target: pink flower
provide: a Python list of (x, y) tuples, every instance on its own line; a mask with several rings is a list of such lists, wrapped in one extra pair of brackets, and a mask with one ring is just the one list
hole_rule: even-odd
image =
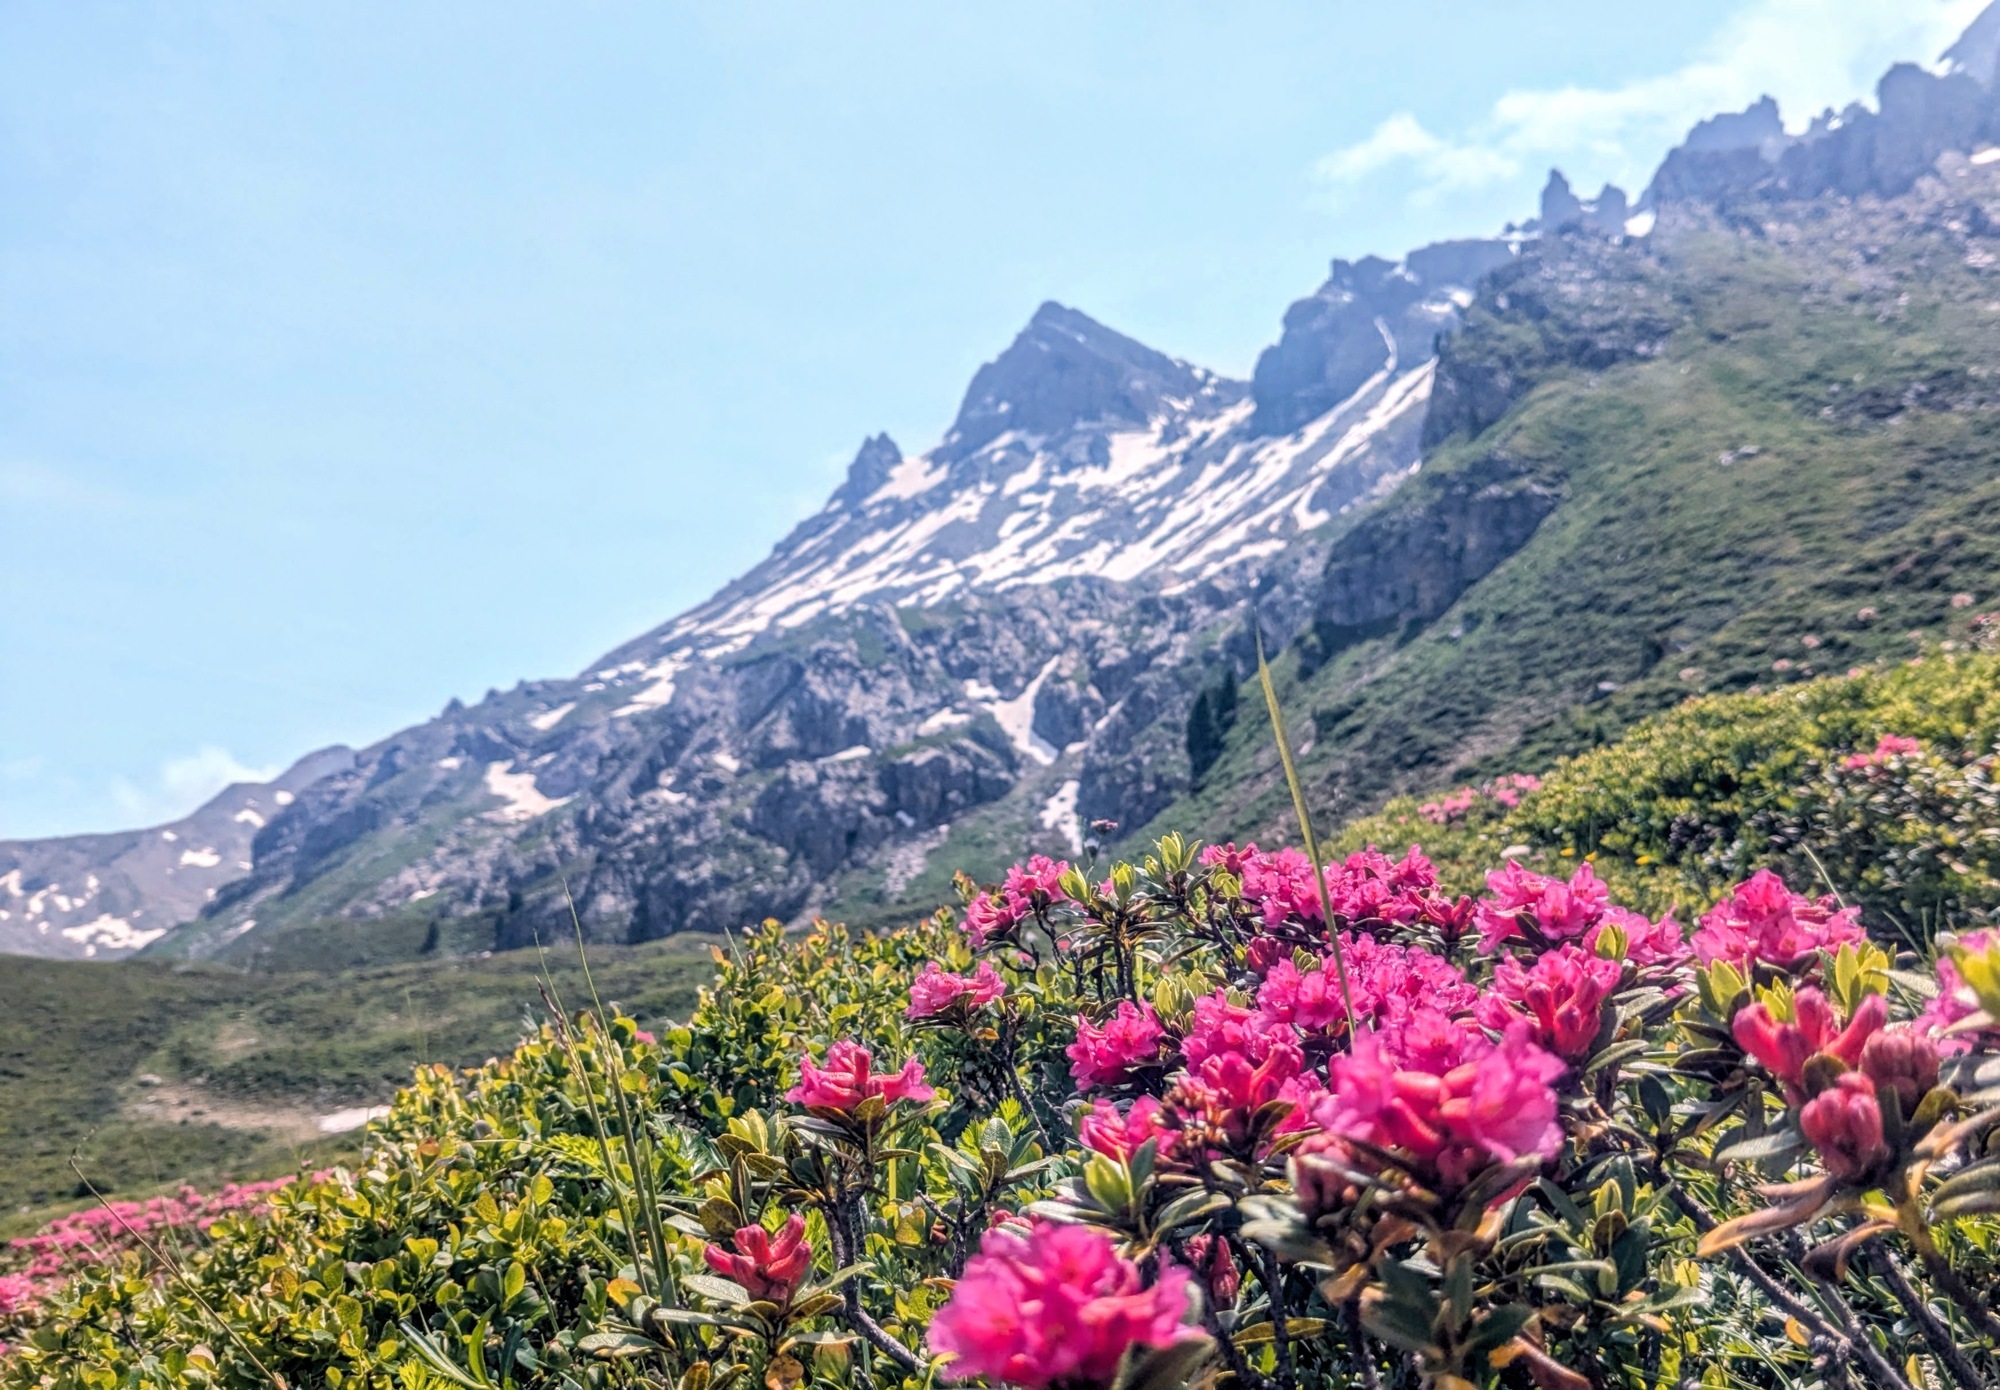
[(1267, 1014), (1231, 1003), (1225, 992), (1219, 990), (1195, 1001), (1187, 1034), (1181, 1045), (1182, 1054), (1191, 1066), (1217, 1054), (1241, 1054), (1259, 1062), (1267, 1055), (1274, 1037), (1281, 1034), (1288, 1039), (1293, 1036), (1291, 1029)]
[[(1947, 1031), (1962, 1019), (1980, 1011), (1979, 1005), (1950, 956), (1940, 956), (1937, 963), (1939, 990), (1914, 1021), (1914, 1026), (1935, 1041), (1941, 1054), (1952, 1055), (1969, 1050), (1973, 1040), (1965, 1034), (1952, 1034)], [(1994, 940), (1996, 934), (1990, 930), (1964, 934), (1960, 939), (1967, 949), (1977, 952), (1985, 951)]]
[(1205, 1232), (1191, 1237), (1187, 1243), (1186, 1253), (1212, 1304), (1227, 1308), (1234, 1304), (1241, 1287), (1241, 1273), (1226, 1241)]
[(1886, 1092), (1896, 1093), (1902, 1116), (1911, 1117), (1921, 1099), (1937, 1084), (1940, 1070), (1940, 1052), (1937, 1046), (1913, 1025), (1906, 1024), (1874, 1033), (1865, 1042), (1860, 1052), (1859, 1069), (1874, 1083), (1878, 1097)]
[[(1257, 1035), (1255, 1049), (1208, 1052), (1176, 1078), (1167, 1095), (1168, 1125), (1178, 1131), (1176, 1152), (1185, 1153), (1187, 1144), (1202, 1149), (1218, 1145), (1241, 1156), (1251, 1156), (1269, 1136), (1303, 1126), (1307, 1109), (1324, 1091), (1305, 1071), (1304, 1056), (1289, 1029)], [(1266, 1106), (1283, 1105), (1284, 1110), (1265, 1113)]]
[(1798, 1113), (1801, 1131), (1816, 1148), (1828, 1173), (1844, 1182), (1856, 1182), (1871, 1173), (1890, 1158), (1874, 1083), (1860, 1072), (1847, 1072), (1838, 1077), (1836, 1083), (1805, 1104)]
[(975, 948), (983, 948), (995, 939), (1004, 938), (1029, 916), (1030, 906), (1024, 898), (993, 891), (974, 898), (967, 905), (964, 929)]
[(1761, 1001), (1740, 1009), (1732, 1021), (1732, 1032), (1740, 1046), (1782, 1082), (1787, 1095), (1796, 1104), (1803, 1094), (1805, 1065), (1812, 1057), (1823, 1053), (1836, 1058), (1848, 1069), (1858, 1064), (1866, 1041), (1886, 1023), (1887, 1003), (1880, 995), (1867, 994), (1844, 1029), (1832, 1004), (1819, 989), (1804, 987), (1794, 996), (1794, 1022), (1779, 1023)]
[(1918, 754), (1921, 750), (1921, 743), (1913, 737), (1897, 735), (1883, 735), (1872, 752), (1852, 754), (1844, 760), (1844, 766), (1854, 771), (1883, 764), (1893, 758)]
[(995, 1001), (1006, 993), (1006, 984), (989, 961), (982, 961), (971, 976), (946, 973), (936, 961), (928, 962), (912, 983), (906, 1017), (914, 1020), (933, 1016), (944, 1011), (962, 999), (968, 1008), (976, 1008)]
[(24, 1274), (0, 1275), (0, 1318), (16, 1316), (27, 1311), (38, 1301), (36, 1282)]
[(1697, 957), (1704, 967), (1722, 959), (1746, 972), (1759, 961), (1785, 969), (1793, 968), (1818, 950), (1836, 951), (1840, 945), (1866, 940), (1855, 908), (1839, 908), (1831, 896), (1815, 901), (1790, 891), (1775, 873), (1762, 869), (1732, 890), (1731, 895), (1702, 917), (1692, 942)]
[[(1380, 1022), (1405, 1018), (1421, 1004), (1454, 1014), (1473, 1008), (1479, 992), (1452, 963), (1425, 949), (1381, 942), (1368, 933), (1346, 934), (1341, 938), (1348, 986), (1356, 1011), (1364, 1021)], [(1346, 1017), (1337, 971), (1330, 956), (1318, 968), (1302, 972), (1288, 956), (1272, 964), (1258, 993), (1258, 1011), (1270, 1018), (1293, 1026), (1309, 1036), (1342, 1030)]]
[(1496, 963), (1492, 993), (1482, 999), (1477, 1016), (1482, 1024), (1500, 1031), (1524, 1015), (1533, 1021), (1535, 1042), (1572, 1061), (1587, 1055), (1600, 1030), (1603, 1006), (1617, 986), (1622, 970), (1618, 962), (1588, 953), (1570, 943), (1542, 955), (1527, 969), (1508, 956)]
[(1204, 865), (1218, 866), (1240, 880), (1245, 872), (1245, 866), (1261, 855), (1254, 841), (1240, 850), (1231, 842), (1223, 845), (1211, 845), (1204, 848), (1199, 855), (1199, 862)]
[(1066, 900), (1067, 896), (1060, 887), (1060, 880), (1071, 866), (1065, 861), (1053, 861), (1042, 855), (1032, 855), (1025, 864), (1016, 864), (1010, 867), (1003, 884), (1003, 892), (1011, 899), (1022, 899), (1032, 907), (1044, 907), (1053, 902)]
[(1553, 1157), (1563, 1143), (1552, 1082), (1566, 1070), (1562, 1062), (1530, 1040), (1530, 1025), (1524, 1020), (1512, 1026), (1498, 1045), (1463, 1028), (1455, 1062), (1450, 1052), (1415, 1066), (1392, 1032), (1358, 1034), (1352, 1052), (1332, 1060), (1330, 1094), (1313, 1112), (1325, 1136), (1306, 1142), (1310, 1151), (1350, 1138), (1405, 1154), (1416, 1170), (1457, 1188), (1494, 1161)]
[(1149, 1004), (1135, 1006), (1131, 1001), (1120, 1001), (1112, 1018), (1101, 1027), (1092, 1024), (1086, 1017), (1077, 1017), (1077, 1040), (1066, 1049), (1074, 1082), (1080, 1090), (1112, 1085), (1123, 1079), (1132, 1068), (1156, 1061), (1165, 1034)]
[(1684, 939), (1681, 926), (1671, 915), (1664, 916), (1656, 922), (1639, 913), (1615, 905), (1606, 908), (1600, 921), (1586, 932), (1583, 942), (1584, 949), (1596, 953), (1600, 939), (1607, 928), (1615, 926), (1625, 934), (1627, 944), (1623, 959), (1641, 968), (1652, 966), (1679, 966), (1691, 957), (1692, 949)]
[(1492, 898), (1481, 901), (1474, 921), (1481, 932), (1481, 950), (1490, 953), (1505, 939), (1521, 936), (1524, 921), (1533, 926), (1544, 939), (1553, 942), (1581, 936), (1601, 921), (1609, 905), (1609, 890), (1596, 878), (1593, 866), (1587, 862), (1580, 864), (1567, 882), (1527, 870), (1517, 861), (1510, 860), (1504, 869), (1487, 873), (1486, 880)]
[(704, 1249), (704, 1259), (713, 1272), (742, 1286), (753, 1299), (785, 1306), (810, 1268), (813, 1247), (804, 1239), (805, 1221), (801, 1214), (793, 1213), (775, 1239), (762, 1225), (737, 1229), (733, 1239), (735, 1252), (713, 1243)]
[(1027, 1390), (1099, 1390), (1112, 1384), (1128, 1347), (1163, 1347), (1194, 1333), (1183, 1325), (1189, 1309), (1189, 1272), (1163, 1260), (1154, 1286), (1146, 1288), (1137, 1265), (1118, 1256), (1110, 1235), (1082, 1225), (1039, 1223), (1024, 1235), (1008, 1228), (991, 1230), (931, 1323), (928, 1336), (932, 1351), (953, 1357), (949, 1373), (954, 1379), (982, 1378)]
[(1122, 1116), (1110, 1101), (1098, 1100), (1080, 1122), (1080, 1142), (1086, 1149), (1120, 1163), (1128, 1163), (1146, 1142), (1158, 1139), (1164, 1131), (1159, 1100), (1150, 1096), (1140, 1096)]
[(842, 1039), (828, 1049), (825, 1068), (815, 1065), (809, 1054), (801, 1060), (801, 1082), (785, 1095), (788, 1102), (850, 1114), (866, 1099), (879, 1096), (886, 1105), (905, 1100), (921, 1103), (934, 1099), (935, 1092), (924, 1083), (924, 1066), (915, 1058), (908, 1059), (899, 1074), (874, 1075), (871, 1052), (855, 1043)]

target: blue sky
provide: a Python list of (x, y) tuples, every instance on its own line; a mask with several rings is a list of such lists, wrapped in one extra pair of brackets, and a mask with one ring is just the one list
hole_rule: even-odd
[(233, 776), (272, 771), (316, 745), (369, 741), (487, 687), (564, 673), (711, 592), (822, 501), (864, 434), (886, 428), (912, 452), (936, 442), (970, 376), (1050, 297), (1170, 352), (1239, 375), (1334, 255), (1386, 254), (1526, 216), (1550, 164), (1591, 188), (1612, 177), (1633, 191), (1692, 119), (1772, 91), (1792, 122), (1865, 93), (1892, 59), (1933, 60), (1978, 0), (1696, 0), (1642, 7), (1598, 3), (1204, 4), (217, 4), (29, 0), (0, 8), (0, 818), (0, 837), (111, 829), (180, 815)]

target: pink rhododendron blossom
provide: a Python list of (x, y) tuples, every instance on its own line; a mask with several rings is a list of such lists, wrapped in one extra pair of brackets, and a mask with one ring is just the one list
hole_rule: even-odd
[(1805, 987), (1796, 992), (1793, 1003), (1794, 1021), (1778, 1022), (1761, 1001), (1741, 1008), (1732, 1021), (1732, 1032), (1740, 1046), (1782, 1082), (1787, 1096), (1796, 1104), (1802, 1097), (1804, 1070), (1808, 1060), (1820, 1053), (1831, 1055), (1850, 1068), (1858, 1064), (1866, 1041), (1887, 1021), (1887, 1004), (1881, 995), (1867, 994), (1844, 1027), (1833, 1004), (1817, 988)]
[(1191, 1237), (1187, 1243), (1186, 1253), (1196, 1277), (1207, 1291), (1211, 1305), (1227, 1308), (1234, 1304), (1241, 1287), (1241, 1273), (1226, 1241), (1205, 1232)]
[[(1938, 991), (1914, 1021), (1914, 1026), (1934, 1041), (1942, 1054), (1953, 1055), (1969, 1050), (1973, 1043), (1969, 1034), (1947, 1032), (1953, 1025), (1979, 1011), (1978, 1003), (1950, 956), (1940, 956), (1937, 963)], [(1958, 940), (1968, 949), (1977, 953), (1988, 949), (1995, 941), (1996, 933), (1990, 930), (1963, 934)]]
[(1332, 1060), (1330, 1094), (1313, 1112), (1325, 1136), (1306, 1142), (1309, 1150), (1349, 1137), (1406, 1154), (1417, 1168), (1456, 1188), (1494, 1161), (1553, 1157), (1563, 1142), (1553, 1083), (1566, 1069), (1563, 1062), (1531, 1041), (1531, 1026), (1524, 1019), (1509, 1029), (1499, 1044), (1465, 1028), (1454, 1029), (1463, 1040), (1424, 1066), (1410, 1061), (1438, 1048), (1438, 1039), (1415, 1051), (1402, 1047), (1392, 1034), (1358, 1034), (1352, 1051)]
[(1168, 1125), (1177, 1131), (1176, 1152), (1185, 1154), (1190, 1143), (1201, 1149), (1215, 1142), (1238, 1154), (1247, 1154), (1263, 1135), (1259, 1131), (1269, 1117), (1259, 1115), (1267, 1105), (1282, 1104), (1287, 1111), (1267, 1132), (1282, 1133), (1305, 1126), (1311, 1106), (1325, 1092), (1316, 1079), (1306, 1073), (1304, 1054), (1288, 1029), (1259, 1035), (1255, 1057), (1248, 1051), (1215, 1051), (1206, 1054), (1175, 1079), (1167, 1094)]
[(1884, 735), (1872, 752), (1852, 754), (1844, 760), (1844, 766), (1851, 770), (1859, 770), (1883, 764), (1893, 758), (1914, 755), (1921, 751), (1921, 744), (1916, 738), (1898, 735)]
[(1101, 1027), (1080, 1016), (1076, 1020), (1077, 1038), (1066, 1050), (1075, 1084), (1081, 1091), (1111, 1085), (1123, 1079), (1131, 1069), (1156, 1061), (1165, 1034), (1149, 1004), (1136, 1005), (1125, 999), (1119, 1003), (1113, 1015)]
[(1003, 884), (1003, 892), (1011, 899), (1023, 899), (1031, 906), (1046, 906), (1050, 903), (1065, 900), (1067, 896), (1060, 887), (1060, 879), (1071, 868), (1067, 862), (1050, 860), (1047, 856), (1037, 854), (1030, 857), (1024, 864), (1018, 863), (1009, 868)]
[(997, 1000), (1005, 994), (1006, 984), (989, 961), (982, 961), (971, 976), (947, 973), (934, 961), (927, 963), (912, 982), (906, 1018), (915, 1019), (930, 1017), (942, 1012), (962, 999), (970, 1007), (978, 1007)]
[(1883, 1122), (1874, 1084), (1865, 1074), (1849, 1072), (1839, 1075), (1834, 1085), (1803, 1105), (1799, 1112), (1800, 1129), (1817, 1150), (1828, 1173), (1844, 1182), (1855, 1182), (1867, 1176), (1892, 1156), (1884, 1137)]
[(1469, 787), (1455, 790), (1436, 799), (1419, 805), (1418, 814), (1439, 825), (1446, 825), (1463, 818), (1478, 801), (1478, 791)]
[(1683, 934), (1680, 924), (1669, 914), (1655, 921), (1637, 912), (1613, 905), (1606, 908), (1600, 920), (1585, 933), (1582, 944), (1587, 951), (1598, 953), (1600, 940), (1607, 928), (1615, 927), (1625, 934), (1626, 944), (1623, 959), (1641, 968), (1652, 966), (1677, 966), (1690, 959), (1693, 953)]
[(1840, 908), (1830, 895), (1816, 901), (1790, 891), (1779, 876), (1769, 870), (1761, 870), (1732, 890), (1731, 895), (1702, 917), (1691, 942), (1698, 960), (1705, 966), (1724, 960), (1745, 971), (1760, 962), (1788, 969), (1820, 949), (1835, 951), (1840, 945), (1865, 941), (1857, 908)]
[(1199, 863), (1209, 866), (1218, 866), (1240, 880), (1244, 874), (1246, 865), (1259, 857), (1260, 851), (1254, 842), (1248, 844), (1241, 849), (1231, 842), (1223, 845), (1210, 845), (1204, 848), (1198, 857)]
[[(1451, 962), (1425, 949), (1378, 941), (1372, 934), (1344, 934), (1341, 940), (1349, 991), (1360, 1019), (1376, 1025), (1405, 1019), (1422, 1004), (1451, 1014), (1471, 1010), (1480, 993)], [(1258, 993), (1258, 1012), (1309, 1035), (1330, 1033), (1344, 1028), (1346, 1016), (1336, 968), (1330, 955), (1318, 968), (1302, 972), (1289, 957), (1272, 964)]]
[(1539, 791), (1542, 785), (1540, 778), (1530, 774), (1512, 774), (1496, 779), (1491, 786), (1490, 796), (1505, 808), (1510, 810), (1518, 807), (1524, 796)]
[(1276, 1039), (1295, 1040), (1295, 1035), (1288, 1025), (1262, 1012), (1232, 1003), (1224, 991), (1195, 999), (1187, 1034), (1181, 1045), (1182, 1054), (1191, 1066), (1217, 1054), (1243, 1055), (1253, 1062), (1262, 1061)]
[(1485, 1026), (1502, 1031), (1523, 1015), (1533, 1022), (1535, 1042), (1570, 1061), (1584, 1057), (1599, 1033), (1605, 1002), (1616, 988), (1623, 970), (1618, 962), (1591, 954), (1568, 942), (1557, 949), (1545, 952), (1527, 968), (1508, 956), (1496, 962), (1492, 991), (1479, 1002), (1478, 1019)]
[(753, 1299), (785, 1306), (810, 1268), (813, 1247), (805, 1239), (805, 1220), (802, 1214), (793, 1213), (775, 1238), (762, 1225), (739, 1228), (733, 1236), (734, 1251), (717, 1244), (706, 1245), (703, 1256), (711, 1271), (744, 1287)]
[(1084, 1148), (1120, 1163), (1128, 1162), (1147, 1141), (1158, 1139), (1164, 1131), (1160, 1102), (1152, 1096), (1140, 1096), (1122, 1115), (1111, 1102), (1099, 1099), (1081, 1121), (1079, 1139)]
[(1014, 931), (1030, 914), (1030, 908), (1025, 899), (1000, 892), (993, 892), (976, 896), (968, 903), (963, 927), (975, 948), (982, 948)]
[(906, 1100), (921, 1103), (934, 1099), (935, 1092), (924, 1083), (926, 1069), (916, 1057), (908, 1060), (897, 1074), (874, 1074), (871, 1052), (851, 1041), (842, 1040), (830, 1045), (824, 1067), (815, 1064), (809, 1054), (801, 1060), (801, 1082), (785, 1095), (788, 1101), (809, 1107), (851, 1113), (866, 1099), (879, 1096), (887, 1105)]
[(38, 1302), (36, 1283), (25, 1274), (0, 1275), (0, 1317), (11, 1317), (26, 1312)]
[(1126, 1351), (1133, 1346), (1163, 1347), (1196, 1333), (1183, 1324), (1189, 1310), (1190, 1272), (1164, 1260), (1155, 1283), (1147, 1288), (1137, 1265), (1118, 1256), (1110, 1235), (1083, 1225), (1038, 1223), (1024, 1234), (1012, 1228), (990, 1230), (929, 1327), (931, 1350), (953, 1357), (946, 1374), (960, 1380), (978, 1377), (1028, 1390), (1095, 1390), (1112, 1385)]
[(1912, 1115), (1923, 1096), (1938, 1083), (1941, 1059), (1939, 1047), (1915, 1027), (1906, 1023), (1870, 1035), (1861, 1050), (1858, 1067), (1875, 1085), (1878, 1097), (1891, 1092), (1897, 1096), (1901, 1114), (1905, 1117)]
[(1588, 861), (1578, 866), (1568, 881), (1527, 871), (1518, 861), (1510, 861), (1504, 869), (1487, 873), (1486, 880), (1491, 897), (1481, 901), (1474, 920), (1481, 934), (1480, 949), (1490, 953), (1504, 940), (1522, 936), (1524, 921), (1550, 942), (1582, 937), (1601, 922), (1609, 905), (1609, 889), (1596, 878), (1593, 866)]

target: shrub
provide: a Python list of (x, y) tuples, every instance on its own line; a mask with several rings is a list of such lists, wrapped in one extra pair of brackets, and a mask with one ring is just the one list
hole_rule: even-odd
[[(2000, 933), (1983, 930), (1983, 775), (2000, 707), (1983, 657), (1670, 713), (1634, 739), (1438, 817), (1404, 804), (1362, 832), (1422, 822), (1443, 861), (1356, 846), (1322, 872), (1305, 853), (1163, 839), (1146, 859), (1094, 873), (1036, 857), (991, 887), (961, 881), (962, 909), (880, 936), (766, 927), (730, 944), (687, 1023), (650, 1038), (615, 1010), (551, 998), (550, 1020), (505, 1060), (462, 1072), (424, 1068), (371, 1133), (360, 1167), (296, 1179), (154, 1266), (145, 1251), (118, 1253), (13, 1316), (20, 1346), (0, 1363), (5, 1387), (226, 1386), (914, 1386), (967, 1377), (1028, 1387), (1558, 1386), (1984, 1386), (2000, 1374)], [(1716, 834), (1675, 842), (1690, 817)]]

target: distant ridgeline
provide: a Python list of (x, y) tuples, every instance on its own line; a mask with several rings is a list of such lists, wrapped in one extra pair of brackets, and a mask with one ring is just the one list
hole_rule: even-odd
[(1051, 303), (973, 380), (945, 438), (915, 455), (882, 434), (865, 441), (834, 495), (741, 579), (569, 678), (524, 682), (357, 750), (316, 755), (269, 788), (234, 789), (186, 823), (132, 834), (0, 845), (0, 949), (104, 957), (144, 949), (278, 966), (329, 966), (524, 945), (568, 933), (572, 898), (590, 935), (620, 941), (819, 914), (876, 922), (943, 899), (953, 868), (986, 873), (1037, 849), (1074, 858), (1154, 824), (1256, 835), (1283, 813), (1261, 713), (1236, 698), (1261, 634), (1294, 709), (1316, 805), (1344, 820), (1402, 793), (1543, 767), (1693, 693), (1769, 687), (1968, 639), (1964, 623), (2000, 594), (1992, 363), (2000, 360), (2000, 113), (1994, 90), (2000, 23), (1989, 11), (1947, 53), (1941, 74), (1901, 64), (1881, 79), (1876, 106), (1825, 114), (1791, 136), (1770, 100), (1698, 124), (1635, 203), (1611, 186), (1585, 201), (1553, 173), (1535, 218), (1501, 236), (1334, 264), (1325, 285), (1294, 304), (1246, 383), (1163, 354)]

